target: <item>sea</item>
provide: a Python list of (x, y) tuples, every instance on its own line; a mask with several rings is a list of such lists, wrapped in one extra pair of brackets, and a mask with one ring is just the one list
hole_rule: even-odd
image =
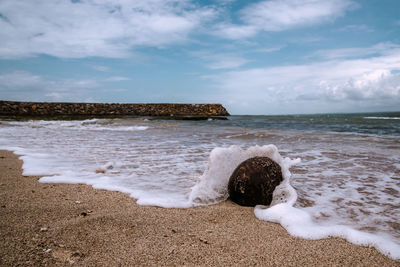
[(293, 115), (267, 116), (229, 116), (227, 120), (210, 119), (197, 121), (160, 119), (149, 117), (95, 118), (80, 120), (30, 120), (18, 121), (5, 118), (0, 119), (0, 149), (11, 150), (23, 159), (23, 175), (42, 176), (38, 182), (46, 183), (87, 184), (96, 189), (119, 191), (130, 195), (140, 205), (160, 206), (166, 208), (187, 208), (212, 205), (228, 200), (227, 183), (234, 169), (243, 161), (254, 156), (268, 156), (281, 165), (284, 181), (276, 188), (271, 206), (255, 206), (254, 213), (257, 219), (279, 223), (293, 236), (309, 239), (318, 239), (330, 237), (341, 237), (357, 245), (372, 246), (385, 255), (396, 260), (400, 260), (400, 112), (386, 113)]

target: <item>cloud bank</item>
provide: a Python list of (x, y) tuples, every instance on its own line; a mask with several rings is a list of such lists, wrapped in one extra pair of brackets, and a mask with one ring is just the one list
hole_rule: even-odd
[(225, 4), (216, 5), (200, 6), (189, 0), (153, 0), (139, 1), (117, 0), (81, 0), (77, 1), (61, 0), (35, 0), (25, 1), (3, 0), (0, 4), (0, 38), (2, 42), (0, 49), (0, 58), (4, 59), (29, 57), (41, 54), (45, 54), (61, 58), (74, 58), (97, 57), (120, 58), (129, 56), (133, 49), (140, 47), (160, 47), (188, 42), (191, 35), (201, 32), (205, 34), (213, 34), (219, 38), (240, 39), (251, 37), (263, 31), (280, 31), (327, 22), (341, 16), (348, 10), (356, 6), (352, 0), (276, 0), (262, 1), (250, 4), (238, 11), (242, 24), (234, 24), (221, 15), (227, 8)]
[(256, 68), (251, 69), (225, 72), (217, 75), (203, 77), (213, 82), (215, 87), (220, 93), (217, 98), (229, 98), (228, 105), (241, 107), (242, 112), (249, 113), (254, 113), (258, 111), (262, 113), (296, 113), (299, 103), (311, 106), (302, 108), (306, 112), (315, 112), (323, 107), (327, 108), (326, 112), (355, 111), (351, 109), (373, 107), (382, 110), (394, 110), (400, 106), (400, 47), (392, 44), (379, 44), (369, 48), (353, 48), (349, 50), (361, 56), (372, 51), (379, 54), (373, 57), (353, 59), (342, 58), (347, 54), (335, 50), (325, 51), (329, 60), (325, 60), (307, 64), (278, 67)]
[(240, 11), (240, 18), (243, 24), (235, 24), (223, 22), (217, 26), (216, 35), (231, 39), (241, 39), (251, 37), (262, 31), (273, 32), (282, 31), (300, 27), (309, 26), (331, 21), (338, 17), (344, 15), (346, 11), (354, 9), (359, 6), (353, 1), (349, 0), (269, 0), (255, 3), (249, 5)]
[[(3, 99), (7, 99), (21, 101), (31, 101), (84, 102), (99, 101), (99, 94), (111, 83), (117, 83), (123, 81), (131, 80), (127, 77), (115, 76), (107, 77), (100, 79), (53, 79), (34, 74), (24, 71), (13, 71), (15, 72), (0, 73), (0, 94)], [(118, 89), (114, 89), (114, 91), (118, 91)], [(108, 89), (107, 91), (113, 91)]]
[(192, 31), (215, 16), (215, 11), (209, 8), (196, 6), (189, 1), (171, 0), (155, 0), (139, 1), (117, 0), (82, 0), (78, 1), (58, 0), (37, 0), (23, 1), (5, 0), (0, 2), (0, 38), (2, 43), (0, 47), (0, 58), (19, 58), (32, 56), (38, 54), (45, 54), (61, 58), (107, 57), (118, 58), (129, 56), (132, 47), (145, 46), (161, 47), (166, 45), (184, 42)]

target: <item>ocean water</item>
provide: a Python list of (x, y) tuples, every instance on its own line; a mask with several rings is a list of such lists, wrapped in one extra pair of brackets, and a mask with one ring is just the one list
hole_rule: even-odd
[(84, 183), (99, 189), (115, 190), (129, 194), (141, 205), (153, 205), (168, 208), (186, 208), (202, 205), (210, 205), (227, 200), (227, 182), (235, 167), (248, 158), (255, 156), (269, 156), (281, 165), (285, 181), (275, 190), (273, 202), (270, 207), (257, 206), (254, 211), (258, 219), (280, 223), (291, 234), (302, 238), (317, 239), (332, 236), (342, 237), (355, 244), (373, 246), (386, 255), (394, 259), (400, 259), (400, 113), (378, 113), (374, 114), (342, 114), (275, 116), (232, 116), (227, 120), (189, 121), (153, 120), (144, 118), (98, 119), (67, 121), (14, 121), (0, 120), (0, 149), (10, 149), (22, 157), (24, 174), (42, 176), (40, 183)]

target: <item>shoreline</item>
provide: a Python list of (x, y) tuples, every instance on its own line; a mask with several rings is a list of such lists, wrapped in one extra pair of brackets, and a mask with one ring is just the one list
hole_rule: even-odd
[(320, 265), (355, 266), (400, 266), (400, 263), (386, 257), (373, 248), (357, 246), (339, 238), (332, 238), (320, 240), (308, 240), (292, 237), (278, 224), (261, 221), (256, 218), (252, 207), (241, 207), (229, 201), (210, 206), (184, 209), (168, 209), (137, 205), (136, 200), (123, 193), (95, 189), (86, 185), (44, 184), (37, 181), (39, 177), (29, 176), (22, 176), (22, 162), (16, 155), (9, 151), (0, 150), (0, 235), (2, 241), (0, 245), (0, 266), (31, 265), (97, 265), (101, 266), (162, 265), (253, 265), (276, 266)]

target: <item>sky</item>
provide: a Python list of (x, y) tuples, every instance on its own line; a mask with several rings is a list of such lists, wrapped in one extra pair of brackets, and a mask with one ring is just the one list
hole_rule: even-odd
[(268, 0), (250, 1), (226, 0), (0, 0), (0, 100), (56, 102), (149, 103), (221, 103), (233, 114), (267, 115), (272, 114), (333, 113), (391, 111), (400, 111), (400, 0)]

